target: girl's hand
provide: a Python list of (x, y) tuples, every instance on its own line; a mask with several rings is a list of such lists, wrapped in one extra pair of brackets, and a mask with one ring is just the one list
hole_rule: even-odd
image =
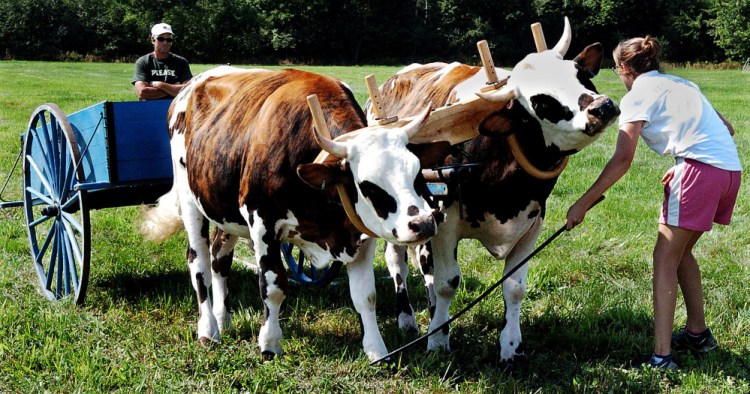
[(579, 200), (569, 208), (566, 218), (566, 229), (570, 230), (578, 225), (583, 222), (588, 209)]
[(674, 176), (674, 167), (672, 167), (665, 173), (661, 180), (662, 185), (666, 186), (667, 185), (670, 183)]

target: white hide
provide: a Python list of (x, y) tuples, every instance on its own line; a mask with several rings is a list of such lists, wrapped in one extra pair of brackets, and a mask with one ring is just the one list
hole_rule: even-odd
[[(584, 133), (588, 119), (586, 110), (580, 110), (579, 99), (582, 94), (588, 94), (595, 99), (602, 96), (584, 87), (577, 78), (578, 71), (574, 62), (565, 60), (556, 52), (550, 50), (539, 53), (533, 53), (528, 55), (513, 68), (507, 87), (515, 92), (516, 99), (526, 110), (531, 115), (541, 123), (547, 146), (556, 145), (561, 151), (580, 150), (598, 138), (598, 135), (590, 136)], [(534, 112), (530, 99), (535, 96), (543, 94), (552, 97), (573, 112), (574, 116), (570, 121), (563, 120), (555, 124), (547, 120), (539, 118)]]

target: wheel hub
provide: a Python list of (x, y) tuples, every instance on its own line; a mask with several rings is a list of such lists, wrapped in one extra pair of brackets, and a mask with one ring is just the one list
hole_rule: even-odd
[(60, 209), (59, 205), (55, 204), (57, 205), (48, 205), (43, 208), (42, 207), (41, 214), (50, 217), (54, 216), (58, 216), (60, 213)]

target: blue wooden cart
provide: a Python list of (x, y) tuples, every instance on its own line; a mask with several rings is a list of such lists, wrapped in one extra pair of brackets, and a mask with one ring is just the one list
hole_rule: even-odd
[[(169, 141), (167, 130), (167, 112), (171, 101), (167, 100), (123, 102), (104, 101), (66, 116), (58, 106), (50, 103), (41, 105), (32, 113), (27, 129), (22, 135), (23, 199), (16, 201), (0, 201), (0, 208), (23, 207), (33, 263), (44, 294), (51, 300), (73, 295), (77, 303), (83, 303), (87, 288), (91, 255), (90, 210), (153, 203), (171, 188), (173, 175)], [(326, 270), (317, 270), (311, 265), (306, 266), (303, 253), (286, 243), (281, 249), (292, 277), (302, 284), (317, 287), (327, 285), (339, 272), (342, 263), (336, 261)]]

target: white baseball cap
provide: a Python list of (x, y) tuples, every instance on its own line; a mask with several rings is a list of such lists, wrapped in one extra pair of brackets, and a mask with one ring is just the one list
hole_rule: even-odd
[(168, 33), (174, 36), (171, 26), (165, 23), (158, 23), (151, 28), (151, 34), (153, 37), (157, 37), (162, 34), (167, 33)]

